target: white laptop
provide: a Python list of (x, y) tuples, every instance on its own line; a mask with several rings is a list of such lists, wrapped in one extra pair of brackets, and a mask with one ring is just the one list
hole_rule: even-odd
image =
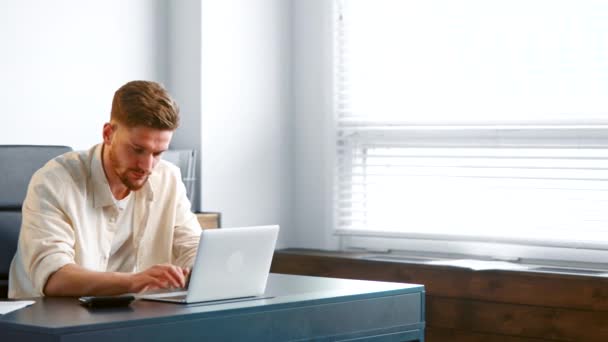
[(196, 258), (191, 272), (187, 291), (151, 293), (138, 295), (139, 299), (188, 304), (209, 301), (231, 300), (235, 301), (257, 299), (264, 295), (279, 229), (279, 225), (234, 228), (210, 229), (203, 230), (201, 234)]

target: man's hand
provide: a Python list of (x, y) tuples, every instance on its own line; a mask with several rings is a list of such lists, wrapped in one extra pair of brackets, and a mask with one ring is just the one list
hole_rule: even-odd
[(129, 292), (135, 293), (158, 289), (169, 288), (186, 288), (186, 280), (189, 273), (189, 269), (169, 264), (157, 264), (141, 272), (137, 273), (131, 275), (131, 285)]

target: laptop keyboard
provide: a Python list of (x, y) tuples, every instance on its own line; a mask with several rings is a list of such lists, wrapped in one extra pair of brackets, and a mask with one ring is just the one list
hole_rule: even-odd
[(154, 294), (171, 293), (187, 291), (187, 288), (164, 288), (166, 289), (162, 289), (152, 290), (140, 293), (142, 295)]
[(184, 300), (186, 299), (186, 295), (179, 295), (175, 296), (172, 296), (162, 297), (163, 299), (176, 300)]
[(177, 298), (181, 297), (184, 298), (187, 294), (187, 289), (183, 288), (174, 288), (172, 289), (164, 289), (149, 291), (142, 293), (138, 294), (138, 297), (157, 298), (172, 298), (176, 297)]

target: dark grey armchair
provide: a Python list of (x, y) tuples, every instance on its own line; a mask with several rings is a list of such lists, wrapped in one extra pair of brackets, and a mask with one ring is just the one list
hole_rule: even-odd
[(0, 145), (0, 298), (6, 298), (8, 287), (8, 279), (10, 264), (16, 250), (21, 222), (21, 208), (31, 176), (49, 160), (59, 155), (72, 150), (70, 147), (64, 146), (36, 145)]

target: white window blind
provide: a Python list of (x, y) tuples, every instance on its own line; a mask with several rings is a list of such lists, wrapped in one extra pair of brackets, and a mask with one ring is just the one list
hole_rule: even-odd
[(608, 249), (608, 2), (588, 0), (521, 0), (499, 1), (477, 0), (335, 0), (335, 112), (337, 132), (335, 218), (338, 233), (346, 235), (482, 241), (597, 249)]

